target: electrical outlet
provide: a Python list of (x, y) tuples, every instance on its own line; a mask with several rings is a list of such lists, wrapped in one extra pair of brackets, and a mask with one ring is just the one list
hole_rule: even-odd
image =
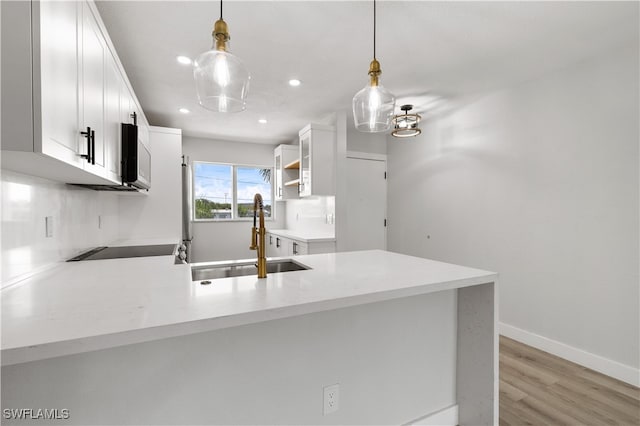
[(323, 388), (324, 397), (323, 398), (323, 415), (331, 414), (339, 410), (339, 399), (340, 393), (339, 384), (334, 384)]
[(53, 236), (53, 216), (48, 216), (44, 218), (46, 219), (45, 220), (46, 238), (52, 238)]

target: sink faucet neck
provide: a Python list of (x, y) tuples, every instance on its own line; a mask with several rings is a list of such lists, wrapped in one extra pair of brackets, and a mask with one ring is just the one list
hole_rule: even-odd
[[(257, 251), (257, 256), (258, 278), (265, 278), (267, 274), (266, 261), (266, 256), (265, 252), (266, 248), (265, 241), (266, 243), (266, 231), (264, 223), (264, 209), (263, 200), (261, 194), (255, 193), (254, 200), (253, 211), (254, 209), (253, 220), (252, 235), (250, 249)], [(259, 227), (257, 227), (257, 220), (259, 216)]]

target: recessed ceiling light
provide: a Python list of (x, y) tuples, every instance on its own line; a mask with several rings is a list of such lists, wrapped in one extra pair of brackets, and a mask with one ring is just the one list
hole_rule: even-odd
[(176, 58), (177, 62), (183, 65), (190, 65), (192, 64), (192, 60), (188, 57), (184, 56), (177, 56)]
[(293, 79), (289, 80), (289, 85), (295, 87), (300, 86), (301, 82), (300, 80), (296, 79)]
[(180, 112), (184, 114), (186, 114), (190, 113), (190, 110), (186, 108), (180, 108), (179, 111)]
[(263, 118), (262, 118), (257, 121), (261, 124), (266, 124), (267, 122), (267, 120)]

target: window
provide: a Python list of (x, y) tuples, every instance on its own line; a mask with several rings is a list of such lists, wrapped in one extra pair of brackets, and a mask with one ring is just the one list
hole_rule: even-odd
[(196, 220), (223, 220), (248, 219), (253, 217), (253, 198), (256, 193), (260, 193), (263, 199), (265, 219), (272, 217), (272, 186), (271, 182), (272, 168), (251, 166), (198, 162), (194, 162), (194, 216)]

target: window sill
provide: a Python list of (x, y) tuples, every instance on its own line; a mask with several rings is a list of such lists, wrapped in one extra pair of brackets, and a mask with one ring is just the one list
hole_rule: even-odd
[[(204, 223), (213, 222), (218, 223), (239, 222), (252, 222), (254, 218), (245, 218), (241, 219), (195, 219), (190, 222), (195, 223)], [(264, 218), (265, 222), (273, 222), (276, 220), (273, 218)]]

